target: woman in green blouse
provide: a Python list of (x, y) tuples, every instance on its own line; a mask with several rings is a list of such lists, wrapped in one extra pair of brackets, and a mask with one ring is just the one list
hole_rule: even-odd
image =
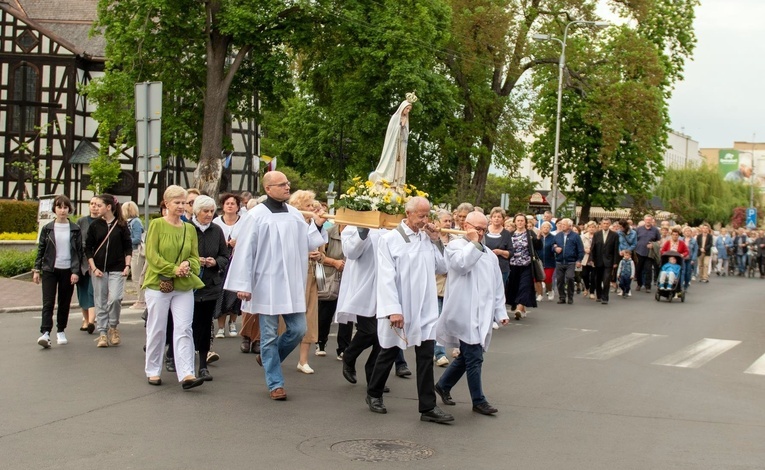
[[(192, 329), (194, 302), (193, 289), (204, 287), (204, 283), (199, 279), (200, 267), (196, 229), (181, 220), (186, 204), (186, 191), (179, 186), (171, 185), (165, 191), (163, 199), (167, 209), (166, 214), (150, 223), (145, 245), (147, 267), (143, 286), (148, 310), (146, 330), (146, 350), (145, 371), (150, 385), (161, 385), (160, 375), (163, 363), (168, 313), (173, 312), (173, 343), (177, 376), (184, 390), (204, 384), (204, 380), (194, 375), (194, 347)], [(172, 290), (159, 288), (162, 283), (166, 287), (172, 283)]]

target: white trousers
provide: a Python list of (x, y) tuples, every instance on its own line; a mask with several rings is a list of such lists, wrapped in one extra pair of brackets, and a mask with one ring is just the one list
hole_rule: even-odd
[(172, 312), (174, 326), (173, 337), (174, 357), (178, 382), (182, 381), (184, 377), (195, 375), (194, 366), (194, 347), (192, 329), (194, 302), (193, 291), (175, 291), (168, 293), (163, 293), (157, 290), (146, 289), (145, 296), (147, 307), (145, 371), (147, 377), (160, 376), (163, 365), (165, 347), (168, 313)]

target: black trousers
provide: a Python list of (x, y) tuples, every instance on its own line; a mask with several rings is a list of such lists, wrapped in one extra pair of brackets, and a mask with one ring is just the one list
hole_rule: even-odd
[(321, 350), (324, 350), (328, 339), (332, 322), (337, 306), (337, 299), (333, 300), (318, 300), (318, 340), (317, 342)]
[(204, 354), (205, 358), (208, 351), (209, 352), (211, 344), (210, 326), (213, 320), (217, 299), (201, 301), (195, 301), (192, 324), (192, 328), (195, 350), (200, 352), (200, 359)]
[[(423, 413), (433, 410), (436, 405), (433, 370), (434, 364), (433, 360), (435, 340), (422, 341), (421, 346), (415, 346), (416, 362), (416, 374), (419, 405), (419, 412)], [(401, 350), (398, 346), (391, 348), (382, 348), (379, 352), (367, 391), (369, 396), (381, 399), (388, 376), (395, 361)]]
[(650, 289), (653, 276), (654, 264), (653, 257), (637, 255), (638, 260), (637, 260), (635, 277), (638, 287), (645, 285), (646, 289)]
[(337, 341), (338, 347), (337, 345), (336, 351), (338, 356), (346, 351), (351, 342), (351, 339), (353, 334), (354, 322), (347, 322), (349, 323), (338, 324)]
[(609, 295), (612, 271), (612, 267), (597, 267), (595, 269), (596, 283), (595, 281), (596, 288), (596, 292), (597, 298), (607, 302), (609, 299)]
[(377, 358), (381, 348), (378, 341), (377, 328), (378, 321), (376, 317), (369, 317), (357, 316), (357, 330), (350, 343), (343, 353), (343, 363), (355, 371), (357, 359), (364, 350), (371, 347), (372, 349), (365, 364), (365, 372), (367, 384), (371, 384), (371, 379)]
[(54, 269), (53, 272), (45, 271), (41, 271), (42, 297), (42, 318), (40, 332), (43, 333), (52, 331), (53, 323), (53, 311), (56, 299), (58, 295), (57, 321), (57, 331), (62, 332), (67, 328), (70, 306), (75, 286), (71, 284), (71, 278), (72, 272), (68, 269)]
[(582, 266), (582, 278), (584, 285), (585, 289), (590, 293), (594, 294), (595, 286), (596, 286), (595, 281), (595, 277), (594, 273), (595, 269), (593, 266)]

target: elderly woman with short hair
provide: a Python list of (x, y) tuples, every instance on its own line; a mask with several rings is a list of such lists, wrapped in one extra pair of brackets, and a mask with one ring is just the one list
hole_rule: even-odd
[(192, 328), (195, 348), (199, 353), (199, 368), (197, 377), (210, 381), (213, 379), (207, 368), (207, 359), (211, 344), (211, 327), (217, 302), (222, 293), (222, 281), (220, 273), (227, 268), (229, 260), (229, 249), (222, 229), (212, 222), (216, 209), (215, 201), (210, 197), (201, 194), (195, 199), (191, 223), (195, 226), (198, 242), (199, 263), (201, 267), (200, 277), (205, 287), (194, 290), (194, 310)]
[(173, 314), (173, 341), (176, 372), (184, 390), (204, 384), (204, 379), (194, 375), (194, 346), (192, 332), (194, 305), (193, 289), (200, 289), (206, 286), (199, 277), (200, 267), (197, 233), (193, 226), (181, 220), (186, 204), (187, 192), (178, 185), (170, 185), (162, 197), (167, 208), (165, 216), (152, 220), (146, 238), (146, 251), (147, 267), (144, 284), (148, 312), (146, 330), (146, 350), (145, 371), (150, 385), (161, 385), (162, 358), (165, 346), (168, 314)]

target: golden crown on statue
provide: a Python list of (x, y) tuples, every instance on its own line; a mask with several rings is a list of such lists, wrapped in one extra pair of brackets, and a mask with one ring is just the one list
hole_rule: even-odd
[(415, 93), (416, 93), (416, 91), (412, 91), (414, 92), (406, 93), (406, 100), (410, 103), (415, 103), (418, 99), (418, 98)]

